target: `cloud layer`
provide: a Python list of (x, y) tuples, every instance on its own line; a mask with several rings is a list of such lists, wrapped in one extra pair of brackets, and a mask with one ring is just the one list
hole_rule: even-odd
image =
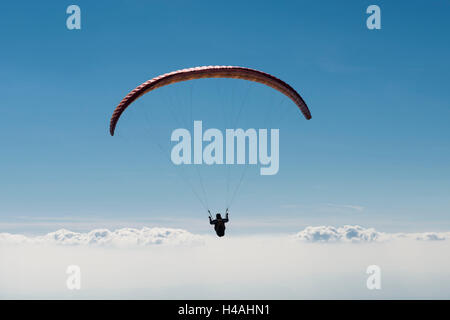
[[(389, 234), (358, 226), (329, 227), (321, 226), (306, 228), (295, 235), (260, 235), (219, 237), (193, 234), (184, 230), (163, 228), (125, 228), (112, 231), (100, 229), (85, 233), (79, 233), (63, 230), (35, 237), (2, 233), (0, 237), (0, 299), (26, 298), (33, 299), (153, 299), (355, 299), (450, 298), (450, 257), (445, 253), (450, 252), (450, 238), (448, 233), (421, 233)], [(382, 290), (367, 290), (366, 283), (368, 275), (366, 271), (369, 265), (379, 265), (382, 277)], [(69, 290), (66, 284), (68, 279), (67, 268), (73, 265), (79, 266), (81, 273), (81, 290)]]

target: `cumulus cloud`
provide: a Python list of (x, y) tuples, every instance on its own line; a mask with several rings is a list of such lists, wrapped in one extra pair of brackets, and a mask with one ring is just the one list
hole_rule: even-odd
[(128, 228), (123, 228), (112, 231), (105, 229), (96, 229), (86, 233), (74, 232), (64, 229), (49, 233), (43, 236), (29, 237), (23, 235), (6, 233), (0, 233), (0, 244), (25, 244), (68, 245), (114, 246), (119, 247), (138, 246), (161, 245), (180, 245), (203, 244), (203, 236), (193, 234), (185, 230), (168, 228), (151, 228), (143, 227), (142, 229)]
[(337, 242), (341, 241), (352, 242), (369, 242), (376, 241), (382, 238), (383, 234), (376, 231), (372, 228), (367, 229), (360, 226), (351, 226), (347, 225), (345, 226), (336, 228), (332, 226), (310, 226), (301, 231), (295, 235), (296, 238), (303, 241), (314, 242)]
[(317, 242), (321, 243), (328, 242), (381, 242), (398, 239), (412, 239), (424, 241), (433, 241), (450, 239), (450, 232), (435, 232), (413, 233), (391, 233), (379, 232), (372, 228), (366, 228), (356, 225), (352, 226), (350, 225), (346, 225), (342, 227), (324, 226), (310, 226), (299, 232), (294, 237), (295, 239), (308, 242)]
[(427, 241), (440, 241), (450, 239), (450, 232), (425, 232), (421, 233), (401, 234), (397, 234), (394, 236), (401, 237), (408, 237), (412, 238), (416, 240)]

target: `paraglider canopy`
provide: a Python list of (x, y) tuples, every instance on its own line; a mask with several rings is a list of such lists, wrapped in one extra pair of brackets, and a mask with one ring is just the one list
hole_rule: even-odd
[(116, 126), (119, 119), (124, 110), (134, 101), (146, 93), (158, 88), (175, 83), (189, 80), (207, 78), (234, 78), (257, 82), (268, 86), (282, 93), (291, 99), (298, 107), (306, 119), (311, 119), (311, 114), (306, 104), (301, 96), (289, 85), (283, 81), (267, 73), (260, 71), (248, 68), (233, 66), (204, 66), (192, 68), (184, 69), (161, 75), (145, 82), (130, 92), (119, 104), (114, 111), (110, 121), (110, 133), (113, 137)]

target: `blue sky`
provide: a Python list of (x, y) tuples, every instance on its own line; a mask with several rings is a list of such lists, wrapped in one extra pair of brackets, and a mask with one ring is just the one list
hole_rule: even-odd
[[(191, 92), (196, 117), (202, 117), (207, 127), (226, 128), (224, 110), (236, 110), (249, 92), (243, 123), (257, 128), (274, 108), (279, 119), (269, 114), (270, 126), (280, 128), (280, 173), (272, 177), (260, 177), (251, 169), (233, 205), (233, 215), (238, 220), (274, 221), (284, 226), (284, 230), (299, 230), (301, 226), (318, 223), (336, 224), (355, 223), (388, 230), (448, 230), (450, 226), (450, 125), (450, 93), (448, 89), (450, 45), (447, 14), (450, 3), (443, 1), (376, 1), (382, 11), (382, 30), (367, 30), (365, 9), (373, 2), (299, 1), (266, 2), (156, 1), (77, 1), (82, 13), (82, 30), (66, 30), (66, 9), (72, 2), (46, 3), (1, 3), (0, 8), (0, 93), (2, 97), (0, 125), (0, 221), (4, 231), (24, 223), (63, 219), (68, 222), (96, 219), (97, 227), (104, 221), (119, 220), (131, 227), (139, 220), (164, 218), (178, 220), (177, 226), (190, 229), (188, 219), (205, 219), (204, 210), (167, 160), (158, 153), (150, 135), (144, 133), (145, 115), (166, 117), (167, 121), (159, 121), (155, 138), (168, 145), (171, 131), (179, 126), (167, 115), (168, 103), (184, 117)], [(308, 103), (313, 116), (311, 121), (304, 120), (289, 100), (270, 89), (237, 81), (216, 81), (185, 84), (143, 97), (118, 126), (117, 136), (109, 137), (108, 124), (113, 109), (132, 88), (157, 75), (179, 69), (202, 65), (238, 65), (262, 70), (280, 77), (299, 91)], [(212, 210), (222, 210), (223, 181), (215, 178), (205, 182), (212, 199)]]

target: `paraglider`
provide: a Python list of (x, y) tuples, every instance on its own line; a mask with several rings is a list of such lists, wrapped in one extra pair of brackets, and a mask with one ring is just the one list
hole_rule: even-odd
[(225, 223), (229, 222), (229, 213), (227, 208), (226, 211), (226, 215), (225, 219), (223, 218), (222, 217), (220, 213), (217, 213), (216, 215), (216, 219), (212, 219), (210, 211), (208, 209), (209, 217), (209, 221), (211, 225), (214, 225), (214, 228), (218, 237), (222, 237), (225, 235), (225, 231), (226, 227), (225, 228)]
[[(307, 120), (311, 119), (311, 114), (305, 102), (298, 92), (285, 82), (267, 73), (253, 69), (235, 66), (203, 66), (199, 67), (184, 69), (164, 74), (151, 79), (143, 83), (128, 93), (116, 107), (111, 117), (109, 129), (111, 136), (114, 136), (115, 130), (118, 122), (124, 110), (140, 97), (153, 90), (172, 84), (190, 80), (208, 78), (228, 78), (246, 80), (260, 83), (270, 87), (282, 93), (294, 102)], [(212, 219), (210, 211), (208, 208), (210, 224), (213, 225), (216, 232), (219, 237), (223, 237), (225, 233), (225, 223), (229, 222), (228, 215), (228, 208), (226, 211), (226, 216), (224, 219), (219, 212), (216, 216), (216, 219)], [(232, 197), (233, 200), (237, 190), (236, 189)], [(193, 190), (195, 195), (199, 198), (196, 192)], [(242, 176), (237, 189), (242, 181)], [(207, 206), (203, 206), (207, 209)]]

